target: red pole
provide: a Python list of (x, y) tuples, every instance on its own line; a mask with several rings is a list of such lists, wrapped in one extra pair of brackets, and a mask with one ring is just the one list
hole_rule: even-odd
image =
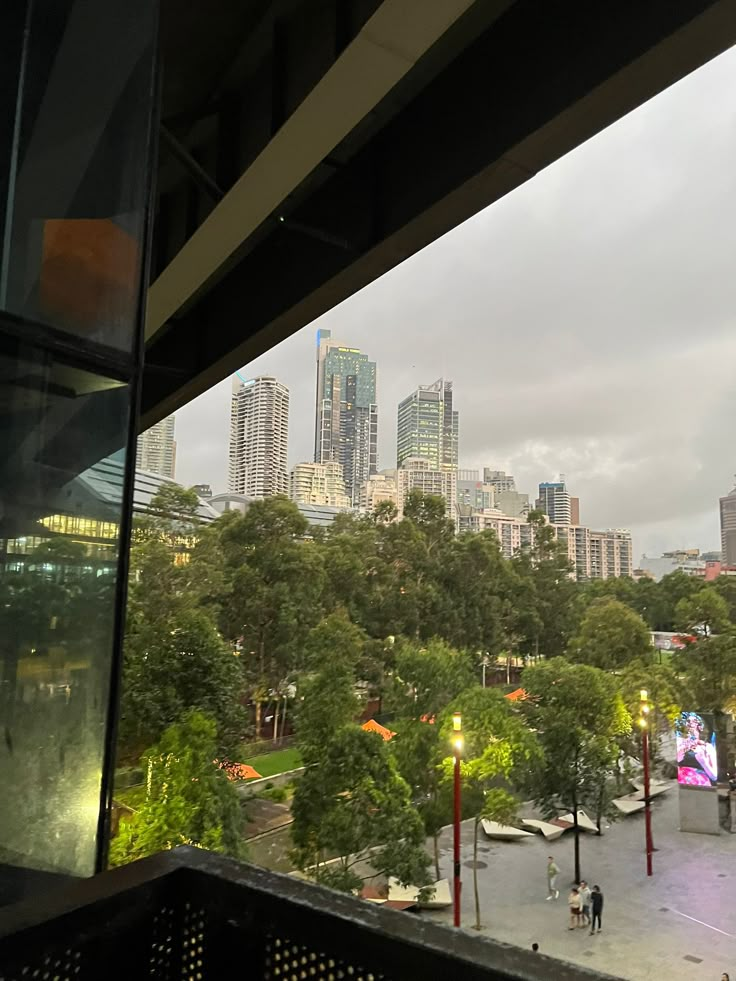
[(461, 749), (456, 746), (454, 753), (454, 826), (453, 849), (454, 891), (454, 926), (461, 927), (461, 883), (460, 838), (461, 802), (460, 759)]
[(649, 755), (648, 746), (648, 732), (646, 726), (642, 730), (642, 741), (644, 772), (645, 817), (646, 851), (647, 875), (653, 876), (652, 859), (652, 854), (653, 850), (651, 824), (650, 791)]

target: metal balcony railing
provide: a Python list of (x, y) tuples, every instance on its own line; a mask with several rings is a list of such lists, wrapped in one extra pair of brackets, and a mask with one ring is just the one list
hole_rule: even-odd
[(193, 848), (181, 848), (73, 885), (52, 894), (0, 910), (0, 981), (141, 981), (146, 978), (186, 981), (278, 981), (508, 981), (541, 981), (591, 981), (601, 975), (527, 951), (423, 920), (419, 915), (378, 908), (369, 903)]

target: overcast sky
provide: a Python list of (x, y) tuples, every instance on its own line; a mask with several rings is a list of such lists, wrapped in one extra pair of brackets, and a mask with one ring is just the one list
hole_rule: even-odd
[[(594, 528), (629, 527), (634, 535), (634, 558), (677, 547), (719, 548), (718, 497), (732, 489), (736, 458), (736, 55), (734, 48), (636, 111), (243, 369), (246, 375), (273, 374), (291, 389), (289, 464), (312, 458), (315, 390), (315, 333), (319, 327), (331, 329), (335, 338), (363, 350), (378, 363), (379, 467), (395, 467), (396, 403), (418, 385), (443, 377), (453, 380), (460, 421), (460, 466), (505, 468), (516, 476), (518, 489), (535, 496), (537, 483), (565, 473), (569, 491), (581, 499), (581, 522)], [(177, 413), (177, 479), (185, 484), (208, 481), (217, 492), (226, 489), (230, 380), (215, 387)]]

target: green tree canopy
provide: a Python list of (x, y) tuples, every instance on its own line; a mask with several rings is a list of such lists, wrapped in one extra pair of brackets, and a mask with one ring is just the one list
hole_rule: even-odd
[(215, 720), (198, 711), (183, 715), (182, 720), (166, 729), (160, 741), (145, 753), (143, 762), (147, 777), (147, 794), (144, 804), (129, 819), (121, 821), (118, 834), (111, 844), (110, 865), (121, 865), (182, 844), (193, 845), (244, 859), (243, 819), (237, 793), (223, 771), (218, 769), (214, 761), (217, 749), (217, 729)]
[(467, 655), (452, 648), (441, 639), (435, 638), (424, 644), (401, 639), (396, 643), (394, 666), (386, 696), (386, 708), (399, 718), (412, 719), (435, 716), (454, 698), (473, 682), (472, 665)]
[(727, 630), (731, 625), (729, 619), (729, 608), (726, 601), (714, 587), (704, 587), (690, 596), (684, 597), (678, 601), (675, 610), (675, 621), (676, 629), (691, 633), (701, 632), (705, 637)]
[(644, 659), (651, 655), (652, 647), (649, 629), (640, 616), (617, 599), (599, 599), (589, 606), (580, 624), (579, 632), (570, 644), (570, 654), (575, 661), (606, 670), (616, 670), (636, 659)]
[(320, 764), (309, 768), (298, 783), (292, 804), (294, 857), (297, 866), (317, 881), (342, 891), (359, 890), (365, 878), (380, 875), (397, 877), (403, 885), (429, 886), (429, 858), (424, 847), (425, 830), (422, 821), (412, 804), (409, 786), (400, 775), (388, 746), (378, 734), (363, 731), (358, 725), (345, 725), (327, 738)]
[(529, 697), (522, 704), (530, 726), (538, 733), (543, 756), (528, 769), (528, 790), (548, 817), (569, 811), (574, 815), (575, 882), (581, 879), (577, 810), (585, 806), (592, 807), (599, 821), (607, 783), (619, 754), (618, 740), (631, 729), (631, 720), (613, 677), (600, 669), (588, 665), (572, 664), (560, 657), (529, 667), (524, 673), (524, 687)]

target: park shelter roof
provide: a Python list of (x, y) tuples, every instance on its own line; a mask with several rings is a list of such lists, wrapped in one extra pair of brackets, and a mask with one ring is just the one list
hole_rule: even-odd
[(396, 734), (372, 719), (362, 725), (362, 730), (370, 732), (374, 732), (382, 736), (385, 742), (391, 740)]

